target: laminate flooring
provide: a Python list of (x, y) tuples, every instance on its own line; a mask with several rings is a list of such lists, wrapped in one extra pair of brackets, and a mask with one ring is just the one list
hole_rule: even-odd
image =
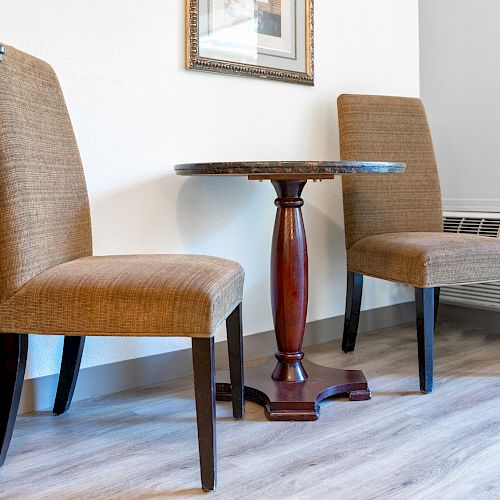
[[(352, 402), (345, 398), (333, 398), (321, 404), (321, 420), (314, 422), (268, 422), (260, 406), (247, 402), (245, 419), (237, 422), (231, 418), (230, 403), (217, 403), (217, 425), (219, 468), (218, 490), (209, 496), (215, 499), (336, 499), (340, 500), (373, 499), (500, 499), (500, 327), (488, 329), (448, 324), (439, 324), (436, 336), (435, 388), (433, 394), (423, 395), (419, 393), (415, 326), (410, 324), (361, 335), (355, 352), (347, 355), (340, 351), (340, 340), (307, 348), (307, 355), (315, 362), (329, 366), (364, 369), (373, 394), (370, 401)], [(191, 377), (159, 385), (76, 403), (67, 414), (56, 418), (49, 411), (18, 417), (8, 460), (0, 470), (0, 499), (116, 499), (199, 498), (208, 495), (200, 490), (194, 398)]]

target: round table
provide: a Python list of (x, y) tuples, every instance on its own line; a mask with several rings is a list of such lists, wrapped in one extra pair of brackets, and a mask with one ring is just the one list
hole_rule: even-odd
[[(308, 180), (332, 179), (336, 175), (381, 174), (403, 173), (406, 166), (402, 163), (333, 161), (304, 162), (238, 162), (185, 164), (174, 167), (177, 174), (189, 176), (196, 175), (247, 176), (249, 180), (271, 180), (277, 194), (275, 202), (277, 209), (272, 243), (271, 266), (271, 301), (278, 352), (263, 364), (245, 370), (245, 398), (263, 405), (269, 420), (316, 420), (319, 416), (319, 402), (328, 397), (339, 394), (348, 394), (351, 400), (370, 400), (370, 393), (366, 379), (361, 370), (345, 370), (321, 366), (304, 359), (302, 347), (307, 312), (308, 292), (308, 263), (306, 237), (301, 210), (304, 203), (301, 193)], [(217, 396), (218, 400), (230, 400), (231, 388), (229, 383), (217, 383)]]

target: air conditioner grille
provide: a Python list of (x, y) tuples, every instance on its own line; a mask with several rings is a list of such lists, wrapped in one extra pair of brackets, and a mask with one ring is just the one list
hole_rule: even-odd
[(470, 217), (464, 217), (447, 216), (443, 217), (444, 229), (445, 232), (472, 234), (491, 237), (499, 237), (500, 233), (500, 216), (498, 219), (492, 218)]
[[(500, 310), (500, 282), (492, 282), (490, 283), (481, 283), (441, 288), (441, 300), (446, 303), (455, 304), (486, 309)], [(486, 216), (481, 216), (477, 214), (448, 213), (443, 217), (444, 231), (453, 233), (472, 234), (487, 237), (500, 238), (500, 214), (483, 214)]]

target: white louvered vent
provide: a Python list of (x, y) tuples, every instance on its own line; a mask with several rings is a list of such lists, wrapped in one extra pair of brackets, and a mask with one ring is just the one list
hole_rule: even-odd
[[(441, 288), (441, 302), (479, 308), (486, 309), (500, 310), (500, 282), (494, 282), (490, 283), (482, 283)], [(444, 231), (456, 233), (474, 234), (486, 237), (500, 238), (500, 213), (480, 213), (444, 212)]]

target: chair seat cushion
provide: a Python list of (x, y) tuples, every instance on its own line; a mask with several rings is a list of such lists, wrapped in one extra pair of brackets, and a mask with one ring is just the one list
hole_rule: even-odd
[(16, 293), (0, 305), (0, 332), (20, 333), (110, 336), (171, 336), (210, 337), (242, 300), (244, 272), (239, 263), (215, 257), (192, 255), (132, 255), (128, 256), (97, 256), (80, 258), (54, 267), (35, 276)]
[(467, 283), (494, 281), (500, 281), (500, 240), (483, 236), (438, 232), (402, 232), (381, 234), (364, 238), (355, 243), (348, 251), (348, 270), (378, 278), (424, 288)]

